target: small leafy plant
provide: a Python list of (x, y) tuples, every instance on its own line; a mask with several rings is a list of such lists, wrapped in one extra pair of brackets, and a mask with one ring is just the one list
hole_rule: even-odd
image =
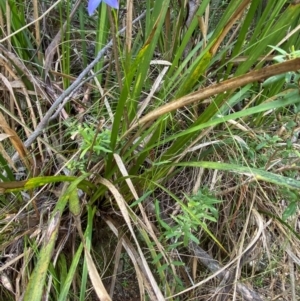
[(282, 217), (283, 221), (287, 221), (288, 218), (295, 215), (297, 213), (299, 204), (299, 194), (297, 191), (293, 191), (289, 189), (283, 188), (281, 192), (285, 199), (288, 203), (288, 205), (284, 211), (282, 215)]
[[(175, 244), (174, 246), (178, 246), (178, 241), (181, 245), (180, 239), (183, 238), (183, 245), (187, 246), (190, 240), (199, 243), (198, 238), (192, 233), (198, 231), (200, 227), (207, 229), (207, 221), (216, 222), (218, 218), (218, 211), (215, 205), (223, 201), (216, 199), (208, 190), (204, 189), (203, 190), (199, 190), (197, 194), (190, 196), (186, 194), (185, 195), (188, 204), (180, 203), (182, 214), (176, 216), (172, 216), (173, 220), (175, 221), (175, 225), (171, 227), (164, 222), (159, 218), (163, 227), (167, 230), (165, 233), (165, 238), (173, 240)], [(156, 209), (158, 206), (156, 203)]]
[[(72, 132), (72, 137), (78, 136), (82, 140), (79, 148), (80, 150), (79, 161), (71, 160), (67, 167), (75, 171), (77, 167), (82, 172), (89, 158), (93, 159), (96, 155), (97, 158), (106, 156), (104, 155), (112, 152), (110, 148), (110, 142), (111, 132), (107, 129), (100, 131), (92, 126), (85, 123), (78, 125), (77, 130)], [(88, 153), (90, 155), (87, 157)]]

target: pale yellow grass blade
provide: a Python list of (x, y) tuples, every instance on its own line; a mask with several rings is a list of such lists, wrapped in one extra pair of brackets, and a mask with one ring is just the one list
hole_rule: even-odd
[(89, 275), (94, 288), (96, 293), (100, 300), (101, 301), (111, 301), (111, 299), (105, 288), (101, 279), (98, 273), (97, 269), (91, 256), (87, 248), (84, 248), (85, 252), (85, 257), (87, 264)]
[(158, 301), (164, 301), (165, 299), (161, 292), (153, 275), (150, 269), (142, 251), (140, 247), (134, 231), (132, 227), (132, 226), (129, 214), (127, 210), (127, 206), (126, 202), (123, 197), (116, 188), (113, 184), (106, 179), (99, 177), (99, 182), (108, 188), (113, 195), (120, 209), (126, 223), (136, 244), (137, 248), (145, 269), (153, 290), (155, 294)]

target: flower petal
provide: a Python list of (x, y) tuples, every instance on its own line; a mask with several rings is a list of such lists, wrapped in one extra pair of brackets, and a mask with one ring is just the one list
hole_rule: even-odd
[(119, 8), (118, 1), (119, 0), (103, 0), (103, 2), (104, 2), (113, 8), (118, 9)]
[(88, 12), (90, 16), (92, 15), (101, 2), (103, 0), (89, 0), (88, 5)]

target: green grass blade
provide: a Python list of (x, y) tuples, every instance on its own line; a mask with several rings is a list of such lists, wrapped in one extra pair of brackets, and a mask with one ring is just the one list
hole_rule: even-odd
[(33, 300), (38, 301), (42, 300), (43, 292), (47, 274), (49, 265), (52, 257), (57, 237), (60, 224), (61, 217), (66, 206), (70, 196), (77, 187), (81, 181), (85, 179), (87, 175), (82, 175), (70, 184), (70, 186), (63, 191), (61, 196), (58, 201), (55, 207), (51, 216), (47, 230), (45, 234), (44, 243), (39, 253), (38, 260), (36, 265), (32, 273), (27, 287), (25, 293), (24, 297), (24, 301), (31, 301)]
[[(9, 181), (1, 183), (0, 184), (0, 192), (3, 193), (7, 193), (19, 191), (26, 190), (34, 189), (47, 184), (62, 182), (73, 182), (77, 180), (78, 178), (74, 176), (70, 176), (58, 175), (56, 176), (47, 176), (31, 178), (27, 180), (23, 181)], [(82, 181), (81, 180), (78, 187), (88, 193), (90, 188), (91, 189), (95, 188), (95, 186), (90, 182), (86, 180)]]
[[(88, 206), (88, 217), (87, 226), (84, 237), (85, 237), (85, 241), (87, 250), (90, 251), (92, 246), (92, 241), (93, 223), (93, 219), (96, 212), (96, 207), (92, 208), (91, 206)], [(80, 295), (79, 300), (81, 301), (85, 301), (86, 299), (86, 290), (88, 274), (88, 270), (86, 260), (84, 260), (84, 265), (83, 263), (81, 278)]]
[(221, 170), (230, 172), (238, 174), (242, 174), (253, 178), (258, 181), (263, 181), (286, 187), (290, 189), (300, 189), (300, 181), (287, 177), (280, 175), (275, 174), (261, 169), (254, 168), (247, 166), (242, 166), (238, 165), (219, 162), (208, 162), (203, 161), (199, 162), (184, 162), (173, 165), (178, 166), (184, 167), (182, 166), (198, 167), (210, 169)]

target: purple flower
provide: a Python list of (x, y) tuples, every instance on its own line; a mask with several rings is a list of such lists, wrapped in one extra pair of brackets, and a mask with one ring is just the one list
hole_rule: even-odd
[(102, 1), (107, 4), (113, 8), (118, 9), (118, 0), (89, 0), (88, 3), (88, 12), (90, 16), (93, 14), (96, 9), (100, 4)]

